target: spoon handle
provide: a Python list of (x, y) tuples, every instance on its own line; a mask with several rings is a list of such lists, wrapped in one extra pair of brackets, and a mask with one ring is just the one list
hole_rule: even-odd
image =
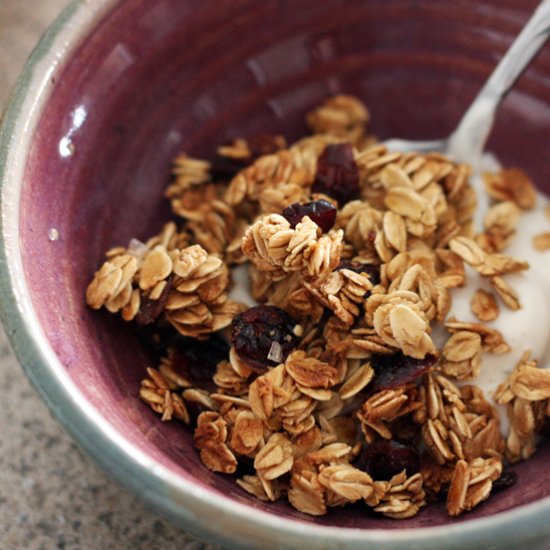
[(463, 162), (478, 163), (493, 124), (496, 109), (508, 91), (525, 69), (536, 54), (550, 37), (550, 0), (543, 0), (492, 73), (487, 81), (463, 116), (458, 126), (449, 139), (448, 153), (456, 160)]

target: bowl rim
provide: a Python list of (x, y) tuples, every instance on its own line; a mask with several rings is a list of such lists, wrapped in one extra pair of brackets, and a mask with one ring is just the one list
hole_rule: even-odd
[(238, 547), (303, 548), (306, 544), (311, 550), (332, 547), (360, 549), (369, 543), (380, 549), (435, 550), (439, 548), (506, 548), (518, 543), (550, 536), (550, 497), (487, 517), (432, 527), (364, 530), (320, 525), (280, 517), (214, 493), (179, 476), (148, 456), (112, 427), (78, 390), (50, 345), (38, 321), (24, 277), (19, 239), (19, 207), (25, 167), (35, 128), (52, 91), (51, 78), (60, 74), (78, 46), (104, 17), (124, 0), (72, 0), (42, 38), (28, 60), (12, 93), (0, 131), (0, 266), (0, 315), (15, 354), (30, 380), (55, 417), (88, 454), (112, 477), (183, 527), (201, 537)]

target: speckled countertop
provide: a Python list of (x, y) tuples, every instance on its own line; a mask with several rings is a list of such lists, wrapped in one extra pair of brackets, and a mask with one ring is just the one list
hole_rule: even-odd
[[(159, 517), (110, 480), (83, 456), (75, 444), (52, 417), (25, 377), (10, 348), (4, 333), (0, 328), (0, 515), (0, 550), (39, 550), (60, 549), (83, 550), (172, 550), (214, 550), (213, 546), (203, 544)], [(45, 29), (65, 5), (68, 0), (0, 0), (0, 113), (5, 105), (10, 90), (26, 58)]]

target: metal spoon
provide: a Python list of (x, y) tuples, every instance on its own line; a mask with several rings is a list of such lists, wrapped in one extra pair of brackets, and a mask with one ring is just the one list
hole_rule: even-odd
[(543, 0), (494, 70), (487, 81), (463, 116), (457, 127), (449, 137), (441, 140), (423, 141), (416, 141), (397, 139), (391, 139), (383, 143), (392, 151), (409, 152), (422, 152), (435, 151), (444, 153), (456, 161), (478, 166), (486, 142), (492, 127), (496, 111), (505, 95), (529, 64), (532, 59), (550, 37), (550, 0)]

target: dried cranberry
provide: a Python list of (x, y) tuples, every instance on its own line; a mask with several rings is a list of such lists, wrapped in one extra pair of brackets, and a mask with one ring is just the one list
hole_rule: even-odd
[(380, 266), (372, 264), (362, 264), (358, 262), (354, 262), (349, 260), (342, 260), (336, 268), (336, 271), (343, 269), (347, 269), (355, 272), (356, 273), (366, 273), (369, 277), (370, 280), (373, 285), (379, 284), (381, 280), (380, 275)]
[(143, 325), (135, 324), (134, 328), (140, 343), (142, 343), (151, 351), (156, 355), (164, 354), (166, 350), (178, 336), (178, 334), (171, 324), (169, 324), (161, 318), (156, 323), (149, 325)]
[(357, 166), (354, 159), (352, 146), (348, 143), (334, 144), (328, 145), (318, 159), (316, 176), (312, 189), (312, 193), (323, 193), (337, 200), (340, 207), (350, 201), (360, 198), (359, 173)]
[(210, 172), (214, 181), (228, 181), (234, 178), (237, 173), (244, 169), (249, 163), (250, 159), (245, 160), (228, 158), (217, 154), (211, 161), (211, 165)]
[[(274, 306), (260, 305), (251, 308), (233, 318), (232, 326), (232, 342), (239, 357), (245, 362), (248, 367), (263, 374), (270, 366), (275, 366), (286, 359), (291, 350), (297, 346), (298, 339), (294, 332), (296, 321), (283, 310)], [(275, 361), (268, 358), (274, 342), (278, 343), (281, 348), (280, 360)]]
[(171, 277), (169, 277), (166, 282), (167, 282), (159, 298), (155, 300), (146, 297), (141, 299), (140, 307), (135, 318), (136, 322), (141, 325), (149, 325), (155, 322), (162, 312), (167, 301), (172, 284)]
[(391, 431), (393, 438), (403, 443), (412, 444), (419, 441), (419, 436), (418, 423), (416, 423), (411, 415), (403, 415), (391, 421)]
[(379, 391), (396, 387), (413, 381), (425, 373), (429, 368), (435, 364), (437, 358), (433, 355), (427, 355), (422, 359), (417, 359), (404, 355), (401, 351), (391, 355), (373, 355), (371, 358), (371, 365), (375, 372), (375, 376), (373, 384), (369, 387), (373, 393)]
[(257, 158), (261, 156), (272, 154), (286, 147), (286, 142), (283, 136), (278, 134), (259, 133), (247, 139), (247, 143), (253, 158)]
[(420, 458), (418, 452), (413, 446), (393, 440), (380, 439), (372, 443), (365, 448), (359, 457), (358, 466), (365, 470), (375, 480), (388, 480), (405, 469), (408, 476), (414, 475), (420, 471)]
[(283, 210), (282, 214), (287, 220), (293, 228), (300, 222), (304, 216), (308, 216), (311, 220), (319, 226), (324, 233), (328, 232), (334, 225), (336, 218), (337, 209), (329, 202), (323, 199), (302, 204), (295, 203), (287, 207)]
[(219, 362), (229, 357), (229, 346), (222, 338), (216, 335), (212, 335), (208, 340), (201, 341), (185, 337), (179, 337), (173, 345), (172, 367), (177, 373), (186, 378), (198, 388), (207, 389), (214, 389), (212, 378), (216, 372), (216, 367)]
[(239, 458), (237, 467), (235, 475), (241, 478), (246, 475), (256, 475), (256, 471), (254, 467), (254, 460), (251, 458), (246, 456), (240, 455)]
[(499, 478), (493, 482), (493, 491), (497, 491), (506, 489), (514, 485), (517, 481), (517, 473), (513, 471), (509, 470), (503, 472)]

